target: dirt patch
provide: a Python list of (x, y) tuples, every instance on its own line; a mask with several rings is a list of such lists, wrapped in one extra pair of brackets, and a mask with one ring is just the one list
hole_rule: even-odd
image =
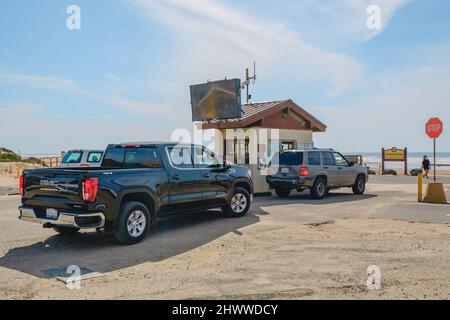
[[(189, 234), (171, 234), (157, 231), (141, 245), (127, 247), (128, 257), (120, 254), (116, 259), (136, 259), (136, 264), (110, 271), (102, 278), (83, 281), (81, 290), (70, 290), (56, 280), (39, 278), (4, 266), (9, 254), (0, 259), (0, 297), (9, 299), (26, 298), (100, 299), (107, 298), (130, 299), (134, 298), (155, 299), (179, 298), (188, 299), (392, 299), (450, 299), (450, 248), (450, 227), (445, 224), (427, 224), (388, 220), (335, 219), (333, 223), (312, 225), (290, 224), (274, 227), (267, 223), (253, 224), (240, 228), (237, 233), (231, 232), (189, 250), (175, 250), (179, 254), (164, 256), (160, 259), (139, 260), (139, 256), (154, 255), (181, 245), (178, 236), (187, 238)], [(113, 266), (115, 257), (123, 249), (103, 244), (102, 253), (84, 257), (85, 265), (96, 265), (100, 259), (110, 259), (109, 263)], [(378, 265), (381, 271), (381, 290), (369, 290), (366, 286), (368, 265)], [(56, 266), (60, 261), (62, 252), (54, 257)], [(22, 263), (34, 263), (28, 259)]]

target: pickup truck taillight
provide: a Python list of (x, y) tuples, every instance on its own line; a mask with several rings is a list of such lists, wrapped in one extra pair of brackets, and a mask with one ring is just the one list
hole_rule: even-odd
[(305, 177), (309, 175), (309, 172), (308, 167), (301, 167), (299, 171), (300, 175), (300, 176)]
[(86, 202), (94, 202), (98, 191), (98, 178), (88, 178), (87, 180), (83, 181), (82, 185), (82, 189), (83, 199)]
[(23, 173), (21, 176), (20, 174), (19, 181), (19, 193), (21, 197), (23, 196), (24, 192), (23, 193), (24, 182), (24, 178)]

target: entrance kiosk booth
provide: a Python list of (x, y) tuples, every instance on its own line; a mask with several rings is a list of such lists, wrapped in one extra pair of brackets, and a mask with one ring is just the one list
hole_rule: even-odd
[(255, 193), (265, 193), (270, 191), (266, 182), (267, 166), (274, 154), (281, 150), (296, 149), (310, 149), (314, 148), (313, 133), (326, 131), (326, 125), (289, 99), (282, 101), (261, 102), (242, 105), (242, 117), (234, 119), (205, 121), (197, 124), (198, 128), (204, 130), (213, 130), (208, 135), (213, 137), (215, 153), (226, 161), (249, 166), (251, 170)]

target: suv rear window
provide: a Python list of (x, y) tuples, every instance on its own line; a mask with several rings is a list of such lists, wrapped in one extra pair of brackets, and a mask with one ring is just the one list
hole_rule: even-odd
[(76, 163), (80, 163), (82, 158), (83, 152), (81, 151), (70, 151), (63, 157), (62, 162), (62, 163), (69, 164)]
[[(302, 165), (303, 163), (303, 152), (291, 152), (287, 151), (289, 152), (283, 152), (279, 153), (279, 165), (288, 166), (293, 166)], [(277, 156), (276, 154), (275, 157)]]
[(112, 148), (108, 148), (105, 154), (104, 158), (102, 162), (102, 167), (134, 168), (160, 168), (161, 164), (158, 152), (156, 148), (147, 148), (143, 147), (139, 148), (132, 148), (114, 147)]
[(318, 151), (309, 151), (308, 154), (308, 165), (321, 165), (321, 161), (320, 154)]
[(330, 152), (324, 152), (322, 153), (323, 157), (323, 164), (325, 165), (329, 165), (333, 166), (336, 165), (335, 160), (332, 153)]

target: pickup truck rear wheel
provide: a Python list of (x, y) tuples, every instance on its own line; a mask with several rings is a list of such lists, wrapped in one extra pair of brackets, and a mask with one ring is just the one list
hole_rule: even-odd
[(250, 207), (251, 203), (251, 198), (249, 192), (245, 189), (240, 187), (236, 187), (233, 192), (230, 203), (223, 207), (224, 213), (229, 217), (241, 217), (245, 215), (248, 211)]
[(357, 178), (354, 185), (352, 187), (353, 193), (357, 195), (361, 195), (364, 194), (365, 190), (365, 182), (366, 184), (365, 177), (361, 175), (357, 177)]
[(275, 192), (278, 197), (283, 198), (288, 198), (291, 191), (290, 189), (284, 188), (275, 188)]
[(318, 199), (322, 199), (326, 196), (327, 192), (327, 184), (325, 179), (320, 177), (318, 177), (315, 181), (311, 189), (311, 194), (313, 198)]
[(118, 218), (116, 225), (115, 223), (114, 234), (115, 238), (121, 243), (126, 245), (138, 243), (142, 241), (146, 236), (148, 232), (150, 225), (151, 220), (149, 212), (147, 208), (143, 203), (135, 201), (131, 201), (122, 205)]
[(67, 236), (76, 234), (81, 229), (72, 227), (57, 226), (53, 226), (53, 229), (57, 232), (62, 235), (67, 235)]

